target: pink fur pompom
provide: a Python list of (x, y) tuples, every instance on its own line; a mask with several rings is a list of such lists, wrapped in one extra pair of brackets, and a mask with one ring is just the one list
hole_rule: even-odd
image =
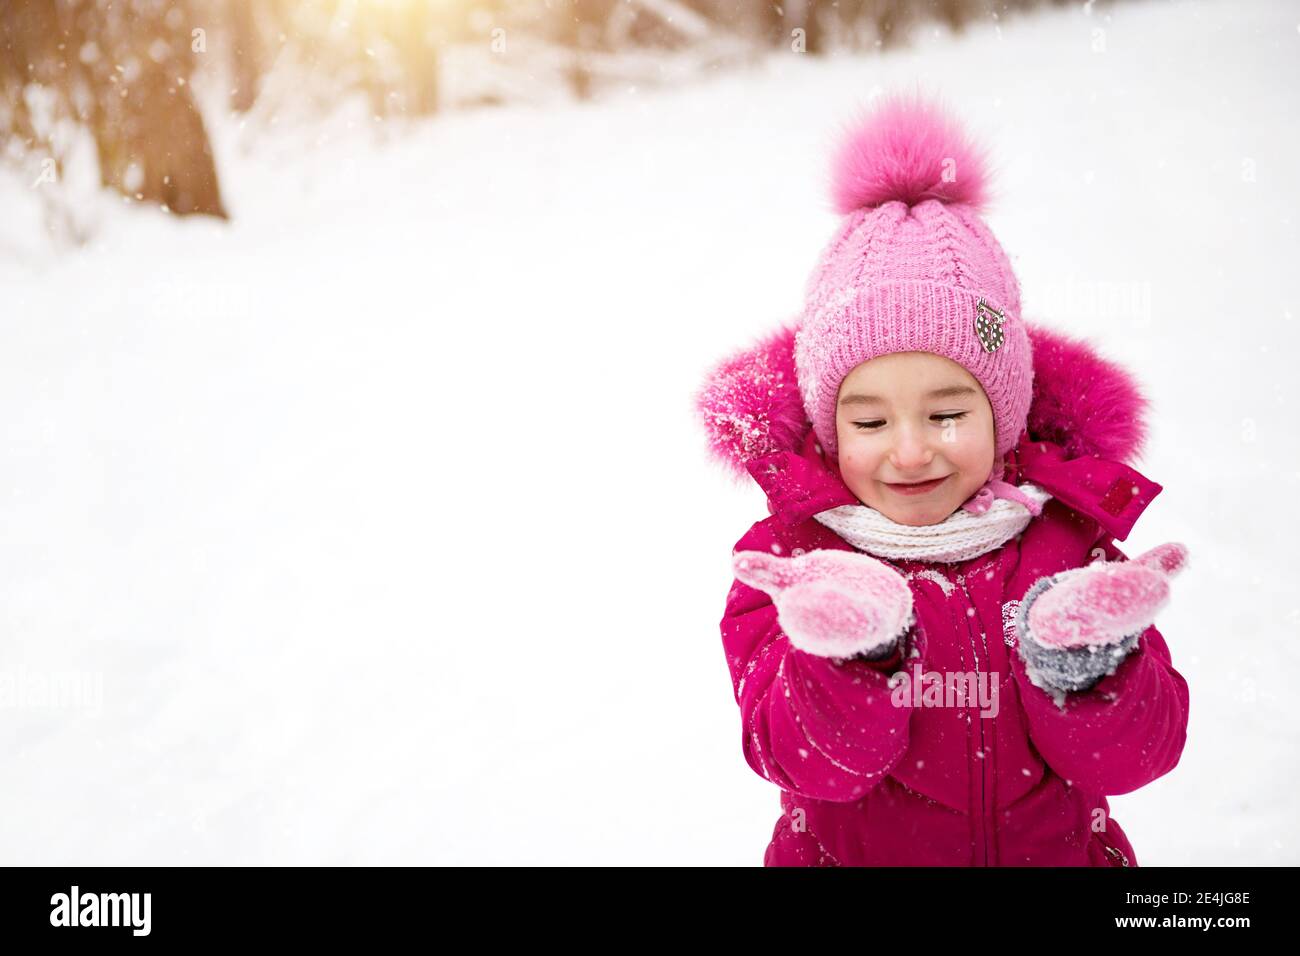
[(970, 139), (960, 124), (935, 102), (928, 101), (920, 94), (895, 93), (882, 97), (848, 125), (833, 161), (831, 176), (832, 199), (837, 212), (843, 214), (897, 200), (911, 206), (929, 198), (948, 203), (965, 203), (979, 210), (987, 200), (987, 160), (985, 150)]

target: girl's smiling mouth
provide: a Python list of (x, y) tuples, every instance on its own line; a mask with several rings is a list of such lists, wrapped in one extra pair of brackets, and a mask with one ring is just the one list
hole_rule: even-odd
[(949, 476), (925, 482), (913, 484), (905, 484), (883, 483), (892, 491), (903, 496), (914, 496), (928, 493), (938, 488)]

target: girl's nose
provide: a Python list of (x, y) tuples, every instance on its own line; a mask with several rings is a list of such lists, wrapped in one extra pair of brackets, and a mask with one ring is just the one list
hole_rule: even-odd
[(910, 429), (901, 427), (897, 432), (898, 438), (892, 450), (891, 457), (893, 466), (901, 472), (914, 472), (928, 467), (933, 457), (933, 453), (925, 442)]

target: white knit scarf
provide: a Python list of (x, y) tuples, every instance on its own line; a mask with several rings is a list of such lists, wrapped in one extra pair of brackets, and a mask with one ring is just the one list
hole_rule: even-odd
[[(814, 515), (815, 519), (838, 534), (857, 549), (882, 557), (906, 560), (925, 560), (949, 563), (959, 562), (989, 552), (1021, 532), (1034, 517), (1029, 508), (1019, 501), (998, 497), (985, 512), (977, 514), (960, 507), (943, 521), (933, 525), (913, 526), (898, 524), (876, 510), (863, 504), (839, 506)], [(1018, 486), (1020, 491), (1038, 503), (1039, 507), (1053, 496), (1036, 485), (1026, 483)]]

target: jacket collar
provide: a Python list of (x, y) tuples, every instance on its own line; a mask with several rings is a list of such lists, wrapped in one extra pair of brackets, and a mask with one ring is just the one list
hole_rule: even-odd
[(1020, 443), (1014, 451), (1015, 461), (1008, 459), (1013, 482), (1028, 481), (1038, 485), (1070, 508), (1093, 519), (1113, 538), (1122, 541), (1127, 537), (1137, 519), (1164, 488), (1127, 465), (1093, 455), (1066, 460), (1065, 451), (1058, 445), (1045, 441), (1031, 441), (1023, 434)]
[(799, 452), (779, 451), (746, 462), (747, 470), (767, 495), (769, 511), (784, 525), (791, 527), (822, 511), (843, 505), (859, 503), (858, 499), (843, 481), (837, 469), (826, 462), (814, 433), (810, 428)]
[[(1123, 541), (1144, 509), (1162, 490), (1162, 486), (1122, 463), (1092, 455), (1066, 460), (1064, 448), (1049, 441), (1033, 441), (1023, 432), (1019, 445), (1008, 454), (1005, 480), (1013, 484), (1032, 481), (1068, 507), (1094, 520), (1113, 538)], [(798, 451), (779, 451), (749, 461), (745, 467), (767, 495), (769, 511), (786, 527), (792, 527), (826, 509), (861, 503), (841, 478), (836, 465), (826, 460), (811, 428)]]

